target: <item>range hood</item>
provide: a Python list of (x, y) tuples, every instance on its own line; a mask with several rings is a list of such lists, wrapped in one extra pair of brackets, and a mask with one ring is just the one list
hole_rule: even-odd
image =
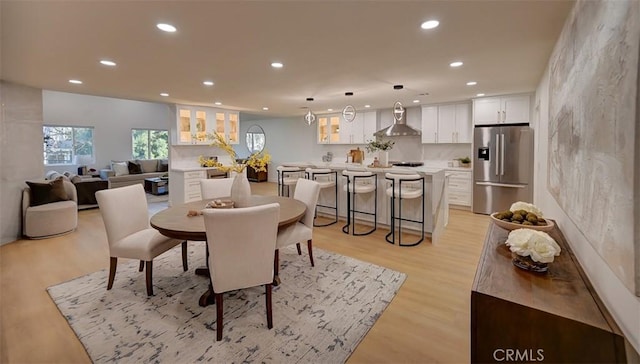
[(406, 111), (400, 102), (395, 102), (393, 110), (394, 121), (392, 125), (386, 128), (380, 130), (373, 134), (376, 136), (420, 136), (421, 132), (410, 127), (406, 123)]

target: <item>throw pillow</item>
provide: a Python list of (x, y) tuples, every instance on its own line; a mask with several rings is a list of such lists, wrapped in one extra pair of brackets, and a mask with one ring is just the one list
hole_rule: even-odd
[(159, 162), (155, 159), (140, 159), (135, 161), (140, 164), (142, 172), (143, 173), (152, 173), (157, 171), (158, 163)]
[(31, 201), (30, 206), (37, 206), (54, 202), (69, 200), (61, 177), (55, 180), (47, 182), (32, 182), (28, 181), (26, 182), (31, 191)]
[(141, 174), (142, 172), (141, 165), (138, 163), (130, 161), (128, 161), (128, 170), (129, 174)]
[(158, 159), (158, 164), (157, 171), (160, 172), (168, 172), (168, 160), (164, 159), (160, 159), (159, 161)]
[(129, 175), (128, 165), (127, 162), (119, 162), (117, 163), (112, 163), (112, 168), (115, 173), (115, 176)]

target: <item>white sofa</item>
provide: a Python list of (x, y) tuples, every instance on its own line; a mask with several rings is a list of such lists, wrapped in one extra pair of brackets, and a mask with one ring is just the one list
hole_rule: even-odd
[[(109, 169), (100, 169), (100, 177), (109, 182), (109, 188), (114, 188), (138, 184), (144, 185), (144, 178), (153, 178), (162, 176), (168, 173), (168, 161), (161, 159), (149, 159), (147, 160), (132, 160), (120, 162), (112, 161), (111, 168)], [(130, 173), (136, 169), (134, 168), (127, 168), (126, 170), (120, 165), (114, 166), (114, 163), (125, 163), (128, 165), (131, 162), (140, 166), (140, 173)]]

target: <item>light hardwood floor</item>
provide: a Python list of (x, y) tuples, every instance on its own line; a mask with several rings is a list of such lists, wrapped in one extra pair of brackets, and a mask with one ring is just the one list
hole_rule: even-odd
[[(342, 233), (341, 223), (314, 229), (314, 246), (406, 273), (407, 279), (394, 299), (359, 345), (347, 362), (352, 363), (464, 363), (470, 360), (470, 290), (489, 220), (487, 216), (474, 214), (467, 211), (451, 210), (449, 222), (441, 241), (435, 246), (428, 240), (415, 247), (401, 247), (386, 243), (384, 239), (387, 230), (379, 228), (373, 235), (356, 237)], [(74, 233), (61, 237), (42, 240), (20, 240), (0, 247), (0, 363), (90, 363), (89, 359), (82, 345), (46, 292), (46, 287), (102, 269), (108, 269), (109, 258), (105, 231), (99, 209), (79, 211), (79, 227)], [(255, 194), (276, 194), (274, 183), (251, 183)], [(158, 204), (150, 204), (150, 211), (163, 206)]]

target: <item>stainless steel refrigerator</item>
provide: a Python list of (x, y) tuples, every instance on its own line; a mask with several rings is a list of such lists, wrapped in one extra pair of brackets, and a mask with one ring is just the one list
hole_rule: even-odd
[(475, 126), (474, 131), (474, 153), (473, 172), (474, 176), (473, 195), (473, 212), (478, 213), (489, 214), (493, 212), (507, 210), (513, 202), (522, 201), (533, 203), (533, 130), (527, 125), (512, 125), (510, 126)]

